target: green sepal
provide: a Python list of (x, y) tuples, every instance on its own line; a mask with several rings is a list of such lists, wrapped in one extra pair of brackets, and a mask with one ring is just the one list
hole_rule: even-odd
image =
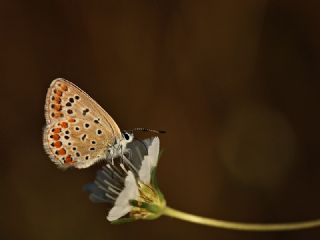
[(153, 186), (157, 191), (159, 188), (157, 179), (156, 170), (157, 172), (157, 167), (153, 167), (151, 170), (151, 177), (150, 182), (151, 186)]
[(159, 160), (162, 156), (164, 151), (164, 149), (161, 149), (158, 156), (158, 162)]
[[(151, 185), (158, 194), (160, 196), (161, 200), (165, 201), (165, 200), (164, 196), (160, 190), (158, 182), (156, 173), (157, 171), (157, 166), (156, 166), (151, 169), (151, 176), (150, 183)], [(158, 162), (160, 158), (163, 154), (164, 150), (162, 149), (161, 149), (159, 154), (158, 157)]]
[(140, 207), (139, 204), (140, 203), (136, 200), (131, 199), (130, 201), (129, 199), (129, 204), (134, 207)]
[(157, 169), (155, 166), (151, 171), (151, 178), (150, 183), (151, 185), (158, 194), (161, 199), (162, 200), (164, 201), (165, 200), (164, 196), (160, 190), (158, 183), (156, 173)]
[(154, 204), (150, 204), (145, 202), (140, 202), (136, 200), (129, 200), (130, 205), (134, 207), (146, 209), (147, 211), (152, 213), (157, 214), (161, 211), (161, 208), (158, 206)]
[[(156, 190), (160, 192), (160, 191), (158, 183), (156, 174), (157, 166), (156, 166), (152, 168), (151, 171), (151, 178), (150, 182), (151, 184)], [(158, 156), (158, 162), (159, 160), (162, 155), (164, 151), (163, 149), (161, 150), (160, 151), (160, 152)]]

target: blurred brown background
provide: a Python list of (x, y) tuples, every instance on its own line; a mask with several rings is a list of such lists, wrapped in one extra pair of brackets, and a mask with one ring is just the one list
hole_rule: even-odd
[(158, 172), (160, 184), (170, 206), (196, 214), (234, 221), (263, 222), (299, 221), (320, 218), (319, 107), (320, 22), (319, 1), (267, 1), (245, 0), (194, 1), (154, 0), (128, 1), (33, 1), (13, 0), (0, 3), (0, 25), (1, 121), (1, 206), (0, 239), (217, 239), (320, 239), (320, 229), (282, 233), (251, 233), (235, 232), (199, 226), (164, 217), (152, 222), (141, 221), (119, 226), (110, 225), (105, 219), (107, 212), (106, 206), (92, 204), (81, 187), (94, 179), (97, 166), (84, 170), (60, 171), (51, 163), (42, 146), (42, 128), (45, 124), (43, 108), (46, 91), (51, 81), (58, 76), (72, 81), (86, 91), (104, 107), (123, 129), (146, 127), (167, 130), (167, 134), (161, 136), (162, 146), (165, 150)]

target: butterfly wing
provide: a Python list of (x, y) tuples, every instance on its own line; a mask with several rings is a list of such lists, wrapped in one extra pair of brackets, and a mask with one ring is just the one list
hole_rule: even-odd
[(85, 168), (90, 166), (100, 159), (106, 158), (107, 154), (106, 151), (108, 147), (114, 144), (115, 140), (121, 138), (121, 133), (118, 126), (106, 111), (87, 94), (69, 81), (60, 78), (53, 81), (50, 86), (47, 93), (45, 107), (45, 114), (47, 125), (44, 130), (43, 140), (44, 146), (52, 161), (62, 168), (73, 166), (77, 168)]

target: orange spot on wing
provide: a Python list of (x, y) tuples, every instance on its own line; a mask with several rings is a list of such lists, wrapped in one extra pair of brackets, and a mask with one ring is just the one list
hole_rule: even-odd
[(54, 96), (54, 101), (58, 104), (62, 103), (61, 102), (61, 98), (58, 96)]
[(65, 163), (69, 163), (69, 164), (73, 162), (73, 160), (71, 156), (72, 155), (68, 155), (65, 160)]
[(66, 122), (61, 122), (60, 124), (62, 128), (67, 128), (68, 127), (68, 123)]
[(56, 95), (57, 96), (61, 97), (62, 95), (62, 91), (57, 89), (55, 89), (54, 92)]
[(66, 150), (63, 148), (62, 148), (58, 150), (58, 155), (65, 155), (66, 154)]
[(64, 115), (60, 112), (55, 112), (55, 117), (54, 115), (55, 118), (62, 117)]
[(71, 118), (67, 121), (72, 122), (74, 122), (77, 121), (73, 118)]
[(65, 85), (62, 85), (61, 88), (63, 91), (67, 91), (68, 89), (69, 88)]
[(62, 142), (60, 141), (56, 141), (54, 144), (54, 145), (56, 148), (60, 148), (62, 146)]
[(60, 136), (58, 134), (54, 134), (53, 137), (54, 140), (56, 141), (60, 139)]
[(54, 108), (56, 111), (60, 111), (62, 108), (63, 107), (59, 104), (55, 104)]
[(53, 131), (53, 133), (60, 133), (61, 132), (61, 128), (54, 128)]

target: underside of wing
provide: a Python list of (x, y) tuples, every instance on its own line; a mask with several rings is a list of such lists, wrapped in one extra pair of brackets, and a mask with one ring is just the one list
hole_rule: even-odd
[(55, 79), (48, 90), (46, 99), (45, 114), (47, 125), (44, 131), (43, 141), (46, 150), (53, 162), (62, 167), (66, 167), (73, 166), (77, 168), (84, 168), (89, 166), (97, 161), (106, 157), (106, 151), (109, 146), (114, 144), (115, 140), (121, 138), (121, 132), (114, 120), (91, 98), (83, 91), (70, 82), (63, 79)]

